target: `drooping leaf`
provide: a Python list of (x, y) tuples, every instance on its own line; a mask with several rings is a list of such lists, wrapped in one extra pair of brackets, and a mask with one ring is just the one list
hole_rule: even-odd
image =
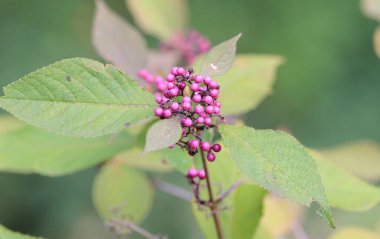
[(232, 208), (232, 222), (231, 238), (252, 239), (255, 234), (257, 228), (259, 224), (261, 217), (263, 213), (263, 199), (266, 194), (265, 190), (255, 185), (249, 184), (239, 186), (236, 190), (234, 201)]
[(22, 120), (32, 125), (63, 135), (79, 137), (91, 137), (114, 133), (123, 129), (127, 125), (132, 125), (153, 115), (154, 100), (152, 95), (140, 87), (126, 75), (111, 65), (104, 65), (92, 60), (81, 58), (74, 58), (61, 61), (36, 71), (5, 87), (4, 96), (0, 98), (0, 106)]
[[(221, 86), (221, 93), (219, 99), (222, 103), (222, 113), (226, 115), (237, 114), (242, 114), (254, 109), (272, 92), (272, 87), (275, 81), (276, 71), (278, 67), (284, 60), (279, 56), (247, 54), (245, 55), (237, 55), (236, 59), (230, 71), (215, 79)], [(239, 94), (239, 98), (235, 96)]]
[(380, 21), (380, 1), (378, 0), (361, 0), (361, 7), (364, 14), (368, 17), (375, 20)]
[(136, 22), (146, 33), (151, 34), (156, 37), (162, 40), (166, 40), (173, 36), (175, 33), (183, 31), (186, 27), (187, 23), (187, 4), (185, 0), (126, 0), (127, 5)]
[(160, 171), (164, 172), (172, 170), (170, 166), (160, 151), (159, 151), (144, 155), (141, 155), (143, 149), (137, 147), (133, 147), (135, 148), (128, 149), (116, 155), (112, 160), (119, 164), (124, 164), (132, 168), (136, 168), (151, 171)]
[(374, 232), (364, 228), (354, 227), (347, 227), (339, 229), (330, 235), (328, 239), (379, 239), (380, 237)]
[(5, 133), (11, 131), (21, 128), (25, 126), (25, 124), (13, 117), (6, 115), (1, 115), (0, 118), (0, 135)]
[(201, 69), (199, 74), (207, 76), (215, 76), (220, 75), (229, 71), (233, 64), (235, 57), (236, 50), (236, 46), (237, 42), (241, 36), (241, 33), (236, 36), (226, 41), (219, 44), (211, 49), (204, 57), (202, 61)]
[(136, 77), (139, 70), (145, 67), (147, 63), (147, 51), (148, 51), (144, 37), (132, 26), (109, 8), (103, 0), (96, 0), (96, 9), (92, 32), (93, 43), (99, 55), (108, 61), (126, 72), (131, 76)]
[(145, 153), (161, 149), (163, 149), (176, 144), (180, 138), (182, 134), (182, 128), (179, 121), (179, 117), (171, 117), (173, 118), (158, 121), (148, 130), (146, 138), (146, 142), (144, 150)]
[(334, 164), (334, 163), (324, 158), (322, 155), (315, 151), (311, 151), (311, 154), (317, 163), (322, 180), (330, 206), (349, 211), (362, 211), (367, 210), (377, 205), (380, 201), (380, 189), (365, 182), (348, 173)]
[(314, 201), (318, 202), (321, 207), (320, 213), (329, 222), (330, 226), (334, 227), (332, 217), (317, 166), (313, 159), (299, 142), (291, 136), (283, 132), (270, 130), (256, 130), (252, 128), (243, 126), (220, 125), (219, 129), (226, 146), (231, 152), (232, 156), (241, 172), (249, 178), (264, 188), (273, 192), (283, 197), (291, 199), (308, 206)]
[(265, 231), (269, 234), (274, 238), (280, 238), (286, 236), (300, 219), (302, 213), (302, 209), (300, 205), (290, 201), (276, 197), (275, 195), (269, 194), (264, 200), (264, 214), (261, 221), (261, 225)]
[(136, 137), (132, 134), (128, 132), (124, 132), (111, 138), (109, 137), (102, 137), (87, 139), (80, 139), (57, 135), (43, 130), (28, 126), (25, 126), (18, 129), (5, 133), (0, 134), (0, 171), (23, 173), (36, 173), (48, 176), (60, 176), (68, 174), (91, 167), (101, 162), (110, 158), (119, 152), (133, 146)]
[(3, 239), (44, 239), (40, 237), (35, 237), (27, 235), (26, 235), (16, 232), (10, 230), (1, 225), (0, 226), (0, 238)]
[(326, 158), (335, 162), (338, 166), (343, 168), (355, 175), (366, 180), (373, 181), (380, 181), (380, 145), (376, 142), (368, 140), (361, 140), (359, 141), (351, 142), (340, 145), (335, 147), (319, 150)]
[(109, 219), (113, 217), (125, 217), (133, 220), (134, 223), (139, 223), (144, 219), (150, 210), (153, 200), (154, 190), (146, 175), (139, 171), (131, 169), (124, 165), (113, 162), (104, 166), (96, 177), (93, 186), (93, 200), (95, 207), (100, 215), (105, 219)]

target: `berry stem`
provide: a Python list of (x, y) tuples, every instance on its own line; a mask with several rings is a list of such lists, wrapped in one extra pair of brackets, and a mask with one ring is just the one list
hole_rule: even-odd
[(212, 216), (214, 221), (215, 227), (217, 233), (218, 239), (223, 239), (223, 237), (221, 225), (219, 215), (218, 206), (218, 202), (214, 200), (213, 192), (212, 190), (212, 186), (206, 160), (204, 152), (202, 149), (200, 149), (203, 167), (205, 171), (206, 175), (206, 181), (209, 197), (209, 207), (211, 211)]

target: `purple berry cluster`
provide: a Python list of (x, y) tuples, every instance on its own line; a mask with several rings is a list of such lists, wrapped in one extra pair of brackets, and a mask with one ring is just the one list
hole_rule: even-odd
[(209, 40), (198, 32), (194, 30), (183, 33), (178, 33), (173, 36), (168, 42), (161, 43), (160, 50), (175, 50), (180, 51), (187, 65), (191, 65), (199, 54), (206, 53), (211, 48), (211, 44)]
[[(173, 67), (170, 73), (166, 75), (165, 79), (155, 76), (144, 70), (140, 71), (140, 76), (147, 81), (156, 85), (157, 91), (155, 95), (155, 99), (158, 105), (154, 110), (154, 114), (161, 119), (167, 119), (173, 117), (178, 117), (183, 128), (182, 137), (177, 143), (181, 148), (187, 151), (189, 155), (194, 156), (201, 150), (207, 154), (206, 159), (211, 162), (216, 159), (216, 153), (221, 151), (221, 144), (212, 144), (202, 140), (202, 136), (205, 130), (215, 127), (216, 120), (223, 119), (220, 113), (221, 103), (217, 100), (219, 95), (220, 86), (211, 78), (207, 76), (195, 75), (192, 68), (187, 69), (180, 67)], [(188, 176), (190, 178), (198, 177), (200, 179), (204, 178), (201, 171), (195, 174), (193, 169), (190, 169)]]

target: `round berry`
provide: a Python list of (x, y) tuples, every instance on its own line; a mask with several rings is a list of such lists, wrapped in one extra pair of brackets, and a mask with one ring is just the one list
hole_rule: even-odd
[(192, 179), (193, 178), (197, 177), (198, 175), (198, 171), (194, 168), (190, 168), (188, 171), (187, 176)]
[(202, 169), (203, 170), (200, 170), (197, 172), (197, 176), (200, 177), (198, 178), (202, 180), (206, 178), (206, 172)]
[(217, 101), (215, 103), (216, 108), (217, 107), (221, 107), (221, 102)]
[(200, 105), (196, 105), (198, 106), (195, 106), (195, 112), (198, 114), (202, 114), (204, 112), (204, 108)]
[(198, 94), (195, 94), (192, 99), (194, 101), (192, 102), (199, 103), (202, 101), (202, 96)]
[(170, 96), (174, 97), (178, 96), (179, 92), (179, 89), (176, 87), (172, 89), (170, 89), (169, 94), (170, 92)]
[(202, 83), (203, 79), (203, 77), (199, 75), (198, 75), (194, 77), (194, 81), (199, 84), (200, 83)]
[(187, 96), (184, 96), (182, 100), (182, 102), (189, 102), (190, 103), (191, 102), (191, 98)]
[(212, 80), (210, 77), (205, 77), (203, 80), (204, 84), (208, 85)]
[(198, 91), (199, 91), (199, 84), (194, 82), (194, 83), (191, 84), (190, 89), (195, 92)]
[(186, 88), (186, 84), (184, 82), (180, 82), (178, 85), (178, 88), (182, 90)]
[(166, 118), (170, 118), (172, 115), (172, 111), (169, 109), (165, 109), (163, 112), (163, 116)]
[(212, 146), (212, 150), (215, 152), (220, 152), (222, 148), (220, 144), (215, 144)]
[(201, 149), (204, 151), (209, 151), (211, 147), (210, 143), (206, 141), (202, 141), (204, 142), (201, 142)]
[(200, 116), (197, 118), (197, 123), (201, 124), (205, 121), (204, 117)]
[(179, 67), (177, 70), (177, 74), (182, 75), (186, 73), (185, 69), (183, 67)]
[(208, 114), (213, 114), (214, 112), (214, 106), (210, 105), (206, 107), (205, 112)]
[(180, 103), (174, 102), (171, 104), (171, 109), (174, 111), (178, 111), (180, 107), (179, 104)]
[(157, 86), (158, 90), (162, 92), (166, 90), (167, 84), (166, 82), (161, 82), (157, 84)]
[(175, 86), (173, 82), (168, 82), (167, 85), (167, 89), (173, 89)]
[(210, 151), (207, 155), (207, 160), (211, 162), (213, 162), (216, 158), (215, 154), (211, 152)]
[(166, 76), (166, 80), (169, 82), (171, 82), (175, 80), (175, 76), (173, 74), (169, 74)]
[(156, 116), (160, 117), (161, 115), (162, 117), (164, 110), (160, 107), (156, 107), (158, 108), (155, 108), (154, 112)]
[(138, 72), (139, 77), (144, 78), (142, 79), (146, 79), (149, 75), (150, 76), (149, 70), (148, 72), (146, 69), (143, 69)]
[(214, 106), (214, 114), (219, 114), (220, 112), (220, 108), (216, 106)]
[(177, 69), (178, 71), (178, 67), (173, 67), (171, 70), (171, 74), (176, 75), (178, 74)]
[(204, 102), (207, 104), (211, 105), (213, 102), (213, 98), (210, 96), (205, 96), (204, 98)]
[(192, 120), (190, 118), (186, 118), (184, 121), (184, 126), (189, 127), (191, 127), (193, 124)]
[(217, 89), (218, 88), (218, 84), (214, 81), (212, 81), (208, 84), (211, 89)]
[(191, 103), (187, 102), (183, 102), (185, 103), (182, 103), (182, 108), (185, 110), (190, 110), (191, 108)]
[(157, 103), (161, 103), (163, 99), (162, 100), (162, 96), (158, 94), (155, 95), (155, 100)]
[(188, 153), (190, 156), (195, 156), (198, 152), (198, 150), (189, 150)]
[(206, 117), (204, 121), (204, 124), (207, 125), (211, 125), (212, 121), (213, 120), (209, 117)]
[(212, 96), (215, 100), (218, 96), (219, 92), (220, 91), (216, 89), (212, 89), (211, 91), (210, 89), (210, 96)]
[(198, 149), (200, 142), (199, 144), (199, 140), (190, 140), (188, 143), (190, 148), (193, 149)]

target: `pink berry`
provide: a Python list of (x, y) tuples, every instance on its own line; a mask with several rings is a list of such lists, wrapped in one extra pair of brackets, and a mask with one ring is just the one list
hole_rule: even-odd
[(158, 108), (155, 108), (154, 112), (156, 116), (160, 117), (161, 115), (162, 117), (164, 110), (160, 107), (156, 107)]
[(186, 84), (184, 82), (180, 82), (178, 85), (178, 88), (182, 90), (186, 88)]
[(209, 106), (206, 107), (205, 112), (208, 114), (213, 114), (214, 112), (214, 106), (209, 105)]
[(179, 104), (180, 103), (174, 102), (171, 104), (171, 109), (174, 111), (178, 111), (180, 107)]
[(190, 110), (191, 108), (191, 103), (187, 102), (183, 102), (185, 103), (182, 103), (182, 108), (185, 110)]
[(202, 101), (202, 96), (198, 94), (195, 94), (192, 99), (194, 101), (192, 102), (199, 103)]
[(193, 124), (192, 120), (190, 118), (186, 118), (184, 121), (184, 126), (189, 127), (191, 127)]
[(199, 75), (198, 75), (194, 77), (194, 81), (199, 84), (200, 83), (202, 83), (203, 79), (203, 77)]
[(204, 112), (204, 108), (200, 105), (196, 105), (198, 106), (195, 106), (195, 112), (198, 114), (200, 114)]
[(204, 117), (201, 116), (197, 118), (197, 123), (201, 124), (205, 121)]
[(213, 102), (213, 98), (210, 96), (205, 96), (204, 98), (204, 102), (207, 104), (211, 105)]
[(213, 120), (209, 117), (206, 117), (204, 121), (204, 124), (207, 125), (211, 125), (212, 121)]
[(206, 178), (206, 174), (204, 170), (202, 169), (203, 170), (199, 170), (197, 174), (197, 176), (200, 177), (198, 178), (202, 180)]
[(216, 108), (217, 107), (221, 107), (221, 102), (217, 101), (215, 103)]
[(215, 152), (220, 152), (222, 148), (220, 144), (215, 144), (212, 146), (212, 150)]
[(167, 89), (173, 89), (175, 86), (173, 82), (168, 82), (167, 85)]
[(208, 85), (212, 80), (210, 77), (205, 77), (203, 80), (204, 84)]
[(190, 89), (195, 92), (198, 91), (199, 91), (199, 84), (194, 82), (194, 83), (191, 84)]
[(182, 100), (182, 102), (189, 102), (190, 103), (191, 102), (191, 98), (187, 96), (184, 96)]
[(211, 147), (210, 143), (206, 141), (203, 141), (201, 144), (201, 149), (204, 151), (209, 151)]
[(157, 103), (161, 103), (163, 99), (162, 100), (162, 96), (158, 94), (155, 95), (155, 100)]
[(164, 79), (160, 76), (156, 76), (155, 81), (157, 83), (164, 82)]
[(202, 92), (207, 91), (207, 86), (201, 86), (200, 89), (200, 91), (204, 91)]
[(216, 158), (215, 154), (211, 152), (210, 151), (207, 155), (207, 160), (211, 162), (213, 162)]
[(177, 74), (181, 75), (185, 74), (186, 71), (185, 70), (183, 67), (179, 67), (177, 70)]
[(198, 171), (194, 168), (190, 168), (188, 171), (187, 176), (190, 178), (194, 178), (198, 176)]
[(162, 83), (158, 83), (157, 86), (158, 90), (160, 90), (162, 92), (166, 90), (167, 84), (166, 82), (160, 82)]
[(169, 109), (165, 109), (163, 113), (164, 117), (166, 118), (170, 118), (172, 115), (172, 111)]
[(218, 88), (218, 84), (214, 81), (212, 81), (208, 84), (211, 89), (217, 89)]
[(214, 106), (214, 112), (212, 113), (217, 114), (221, 113), (220, 112), (220, 108), (216, 106)]
[(218, 96), (219, 92), (220, 91), (216, 89), (212, 89), (211, 91), (210, 89), (210, 96), (212, 96), (215, 100)]
[(178, 67), (173, 67), (171, 70), (171, 74), (176, 75), (178, 74), (177, 69), (178, 71)]
[(166, 80), (169, 82), (171, 82), (175, 80), (175, 76), (173, 74), (169, 74), (166, 76)]
[(199, 140), (190, 140), (189, 143), (188, 142), (190, 148), (194, 149), (198, 149), (199, 145)]
[(143, 78), (144, 79), (145, 79), (151, 74), (145, 69), (143, 69), (138, 72), (139, 77)]
[(170, 96), (174, 97), (178, 96), (179, 92), (179, 89), (176, 87), (172, 89), (170, 89), (169, 94), (170, 92)]
[(184, 127), (186, 118), (184, 116), (182, 119), (181, 117), (180, 123), (181, 121), (181, 125), (183, 125)]

